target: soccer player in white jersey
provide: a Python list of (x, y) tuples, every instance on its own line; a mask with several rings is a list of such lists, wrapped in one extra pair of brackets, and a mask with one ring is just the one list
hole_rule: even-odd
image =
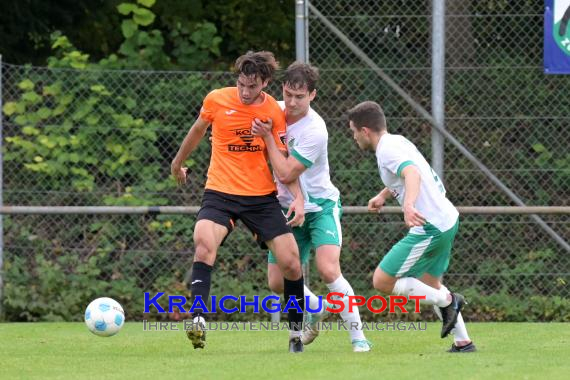
[(441, 282), (441, 278), (448, 268), (452, 245), (459, 226), (458, 211), (446, 197), (445, 189), (441, 181), (414, 144), (402, 136), (388, 133), (385, 117), (382, 108), (375, 102), (367, 101), (357, 105), (348, 112), (349, 126), (360, 149), (375, 152), (381, 180), (386, 187), (368, 202), (368, 211), (379, 212), (388, 198), (395, 198), (402, 207), (406, 226), (410, 228), (406, 236), (393, 246), (384, 257), (375, 271), (373, 278), (373, 284), (376, 289), (384, 293), (407, 296), (426, 295), (425, 303), (433, 305), (443, 322), (441, 337), (445, 337), (451, 332), (454, 336), (454, 342), (449, 352), (472, 352), (477, 350), (469, 337), (460, 311), (465, 301), (460, 294), (450, 292)]
[[(349, 330), (353, 352), (368, 352), (372, 345), (364, 336), (358, 308), (348, 312), (348, 297), (355, 294), (348, 281), (342, 276), (339, 262), (342, 242), (342, 234), (340, 220), (342, 213), (338, 189), (331, 182), (329, 173), (328, 152), (328, 134), (325, 122), (309, 105), (315, 97), (318, 78), (318, 69), (308, 64), (296, 62), (288, 67), (282, 80), (283, 97), (284, 101), (280, 102), (285, 112), (287, 126), (285, 138), (289, 156), (284, 156), (278, 149), (275, 141), (271, 141), (271, 122), (264, 123), (259, 120), (255, 120), (252, 127), (252, 132), (264, 138), (277, 182), (278, 198), (284, 211), (288, 209), (288, 205), (293, 201), (292, 195), (284, 184), (290, 183), (298, 178), (305, 198), (305, 221), (302, 226), (292, 228), (299, 248), (302, 263), (308, 263), (311, 247), (316, 251), (315, 259), (320, 276), (330, 291), (342, 293), (345, 307), (340, 314)], [(268, 261), (268, 279), (270, 288), (277, 293), (283, 293), (283, 275), (276, 263), (275, 258), (270, 251)], [(319, 323), (328, 313), (323, 311), (319, 313), (308, 314), (308, 328), (304, 330), (301, 339), (305, 345), (312, 343), (319, 333)], [(319, 305), (318, 299), (305, 285), (305, 295), (309, 300), (309, 306), (313, 309), (317, 309)], [(323, 301), (322, 309), (329, 305)]]

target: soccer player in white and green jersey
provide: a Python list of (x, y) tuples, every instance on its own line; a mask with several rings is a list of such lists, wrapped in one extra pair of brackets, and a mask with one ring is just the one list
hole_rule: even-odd
[(458, 211), (446, 197), (445, 188), (436, 174), (414, 144), (402, 136), (388, 133), (385, 117), (382, 108), (375, 102), (367, 101), (357, 105), (348, 112), (349, 126), (360, 149), (375, 152), (381, 179), (386, 187), (368, 202), (368, 210), (378, 212), (389, 198), (395, 198), (403, 209), (405, 223), (410, 229), (407, 235), (392, 247), (382, 260), (374, 273), (373, 282), (375, 288), (383, 293), (410, 296), (426, 296), (425, 303), (433, 305), (443, 322), (441, 337), (445, 337), (451, 332), (454, 336), (454, 343), (448, 352), (472, 352), (477, 350), (468, 335), (460, 312), (465, 300), (460, 294), (450, 292), (441, 282), (441, 278), (448, 268), (452, 245), (459, 226)]
[[(275, 141), (271, 141), (270, 124), (256, 120), (252, 127), (253, 134), (264, 136), (271, 163), (277, 180), (278, 198), (283, 209), (287, 210), (294, 198), (285, 185), (298, 179), (305, 201), (305, 221), (302, 226), (293, 228), (293, 232), (300, 251), (302, 264), (308, 263), (311, 247), (316, 251), (315, 259), (320, 276), (331, 292), (338, 292), (344, 295), (345, 308), (340, 314), (349, 329), (353, 352), (368, 352), (372, 344), (364, 337), (358, 307), (352, 312), (348, 312), (348, 297), (355, 294), (348, 281), (342, 276), (339, 262), (342, 242), (342, 234), (340, 220), (342, 211), (338, 189), (330, 181), (328, 154), (328, 134), (325, 122), (309, 105), (315, 97), (318, 78), (318, 69), (308, 64), (296, 62), (288, 67), (282, 80), (283, 102), (280, 102), (285, 112), (287, 127), (285, 136), (289, 154), (286, 158), (278, 149)], [(268, 261), (268, 279), (270, 288), (277, 293), (283, 293), (283, 275), (276, 263), (275, 257), (270, 251)], [(326, 316), (326, 312), (308, 314), (308, 328), (304, 330), (301, 339), (305, 345), (312, 343), (319, 333), (319, 322)], [(305, 285), (305, 294), (312, 309), (317, 309), (319, 305), (318, 299)], [(323, 301), (323, 309), (327, 306)]]

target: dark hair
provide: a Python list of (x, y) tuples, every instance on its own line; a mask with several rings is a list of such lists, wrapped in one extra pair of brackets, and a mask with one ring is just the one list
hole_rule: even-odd
[(288, 66), (282, 78), (282, 83), (287, 85), (294, 89), (298, 89), (302, 88), (306, 86), (309, 92), (312, 92), (316, 88), (319, 77), (319, 73), (317, 68), (307, 63), (297, 61)]
[(382, 109), (378, 103), (371, 101), (365, 101), (355, 106), (348, 111), (348, 119), (353, 122), (354, 127), (360, 130), (364, 127), (366, 127), (374, 131), (379, 132), (387, 129), (385, 116)]
[(279, 64), (272, 53), (268, 51), (261, 51), (257, 52), (249, 51), (237, 59), (235, 63), (235, 70), (238, 75), (243, 74), (249, 77), (251, 76), (258, 77), (263, 81), (272, 79), (275, 71), (279, 69)]

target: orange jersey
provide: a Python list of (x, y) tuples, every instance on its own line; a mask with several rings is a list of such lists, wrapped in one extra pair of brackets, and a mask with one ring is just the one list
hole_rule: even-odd
[(251, 134), (252, 121), (256, 118), (262, 120), (273, 119), (273, 134), (279, 148), (286, 151), (284, 143), (286, 128), (284, 113), (274, 98), (265, 93), (263, 103), (251, 105), (243, 105), (239, 99), (237, 87), (227, 87), (210, 92), (204, 100), (200, 114), (201, 118), (212, 123), (212, 152), (206, 185), (206, 189), (216, 190), (228, 194), (250, 196), (267, 195), (277, 190), (268, 163), (268, 157), (265, 144), (262, 138)]

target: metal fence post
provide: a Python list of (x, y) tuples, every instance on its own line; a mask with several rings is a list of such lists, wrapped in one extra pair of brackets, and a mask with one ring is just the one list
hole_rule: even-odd
[[(308, 0), (297, 0), (296, 3), (295, 15), (296, 55), (296, 60), (303, 62), (309, 62), (308, 51), (308, 4)], [(309, 264), (303, 264), (302, 268), (305, 285), (309, 287)]]
[[(432, 114), (435, 122), (444, 129), (445, 107), (444, 108), (445, 100), (445, 0), (434, 0), (432, 4), (432, 60), (432, 66), (431, 70), (432, 74), (432, 85), (431, 89), (432, 97)], [(443, 182), (444, 179), (444, 136), (438, 131), (433, 128), (431, 133), (432, 157), (432, 167)]]
[(303, 62), (308, 62), (308, 22), (307, 17), (308, 13), (307, 2), (306, 0), (296, 0), (295, 17), (295, 25), (296, 47), (296, 60)]
[[(3, 126), (2, 119), (3, 121), (2, 102), (2, 55), (0, 55), (0, 206), (3, 206), (3, 157), (2, 153), (3, 145), (3, 136), (2, 134)], [(3, 320), (4, 313), (3, 304), (3, 249), (4, 245), (3, 236), (3, 215), (0, 214), (0, 321)]]

